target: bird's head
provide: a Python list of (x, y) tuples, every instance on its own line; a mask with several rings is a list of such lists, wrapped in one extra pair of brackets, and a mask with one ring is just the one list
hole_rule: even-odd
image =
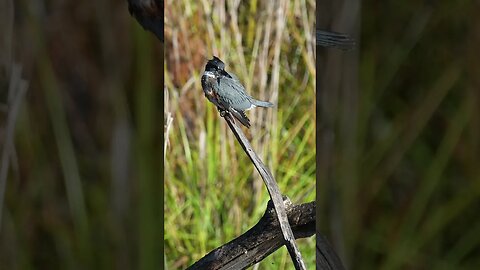
[(224, 62), (214, 55), (213, 58), (207, 62), (205, 69), (205, 75), (213, 77), (224, 76), (231, 77), (225, 70), (225, 66)]
[(225, 64), (218, 58), (219, 57), (213, 56), (213, 58), (207, 62), (206, 69), (204, 70), (213, 71), (219, 71), (224, 70), (225, 66)]

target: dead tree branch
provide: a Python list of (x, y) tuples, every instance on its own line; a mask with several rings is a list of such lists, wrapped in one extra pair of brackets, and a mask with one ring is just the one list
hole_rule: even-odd
[[(231, 269), (244, 269), (260, 261), (285, 244), (276, 214), (271, 199), (267, 205), (267, 209), (262, 217), (256, 225), (242, 235), (222, 246), (212, 251), (187, 269), (192, 270), (202, 269), (215, 270), (220, 269), (224, 270)], [(315, 233), (315, 202), (312, 202), (299, 205), (292, 205), (290, 201), (285, 197), (286, 212), (295, 238), (303, 238), (311, 236)]]
[(228, 112), (224, 117), (224, 118), (237, 139), (244, 150), (251, 160), (264, 181), (275, 209), (286, 246), (292, 259), (295, 269), (306, 269), (299, 250), (295, 242), (294, 236), (288, 221), (284, 203), (278, 186), (273, 176), (253, 149), (240, 127), (237, 126), (232, 116)]

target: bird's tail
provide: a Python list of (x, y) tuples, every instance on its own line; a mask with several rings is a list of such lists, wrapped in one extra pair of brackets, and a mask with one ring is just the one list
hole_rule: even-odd
[(253, 102), (252, 102), (255, 106), (260, 107), (273, 107), (274, 105), (274, 104), (269, 102), (257, 100), (253, 100)]
[(353, 48), (355, 44), (355, 42), (352, 38), (347, 35), (338, 33), (324, 31), (320, 30), (316, 30), (316, 45), (318, 45), (326, 47), (334, 47), (339, 48), (343, 50), (348, 50)]

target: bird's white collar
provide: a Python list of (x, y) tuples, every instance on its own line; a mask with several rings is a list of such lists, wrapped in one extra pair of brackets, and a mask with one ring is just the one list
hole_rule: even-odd
[(215, 76), (213, 72), (211, 71), (205, 71), (204, 74), (204, 76), (209, 76), (207, 77), (215, 78)]

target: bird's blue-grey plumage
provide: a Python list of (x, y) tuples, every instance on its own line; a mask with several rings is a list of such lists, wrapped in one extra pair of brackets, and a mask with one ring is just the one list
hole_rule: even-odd
[(249, 95), (247, 93), (243, 86), (236, 80), (233, 78), (223, 77), (216, 80), (219, 82), (215, 86), (218, 96), (222, 103), (226, 106), (230, 106), (235, 109), (243, 111), (248, 110), (255, 107), (273, 107), (273, 104), (269, 102), (261, 101), (255, 99)]
[(250, 128), (250, 122), (248, 118), (245, 114), (245, 111), (257, 107), (272, 107), (275, 105), (269, 102), (257, 100), (249, 95), (237, 77), (233, 74), (229, 73), (224, 70), (224, 63), (218, 58), (214, 56), (214, 58), (208, 61), (205, 71), (202, 77), (202, 87), (207, 98), (218, 107), (219, 110), (228, 111), (244, 125)]

